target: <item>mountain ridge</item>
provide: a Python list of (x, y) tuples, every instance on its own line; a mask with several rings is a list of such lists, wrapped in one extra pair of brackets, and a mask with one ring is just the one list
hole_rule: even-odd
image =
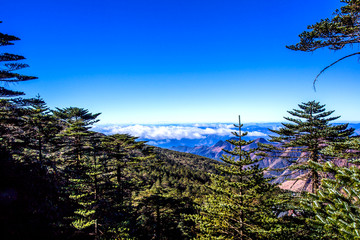
[[(279, 184), (280, 188), (297, 192), (303, 190), (301, 189), (309, 190), (308, 187), (307, 181), (297, 179), (306, 173), (303, 171), (295, 172), (287, 168), (292, 164), (288, 160), (291, 156), (292, 160), (294, 160), (302, 156), (305, 153), (294, 153), (291, 148), (289, 148), (283, 152), (280, 157), (275, 155), (275, 153), (269, 153), (269, 156), (265, 157), (260, 161), (258, 163), (260, 168), (265, 168), (269, 169), (264, 172), (264, 176), (270, 178), (275, 178), (271, 181), (275, 184)], [(226, 153), (222, 150), (233, 150), (234, 146), (227, 141), (220, 141), (211, 146), (202, 146), (188, 147), (184, 146), (172, 147), (171, 150), (178, 151), (182, 151), (193, 154), (202, 156), (208, 158), (217, 160), (221, 162), (221, 156)], [(280, 144), (270, 142), (265, 139), (260, 137), (254, 140), (249, 144), (242, 147), (242, 150), (248, 151), (257, 147), (259, 143), (264, 144), (270, 144), (274, 146), (278, 146)], [(253, 153), (250, 157), (256, 157)], [(230, 139), (236, 139), (235, 137)]]

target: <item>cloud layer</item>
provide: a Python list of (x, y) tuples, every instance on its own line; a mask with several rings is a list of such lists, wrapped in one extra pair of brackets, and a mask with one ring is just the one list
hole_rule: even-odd
[[(232, 124), (213, 124), (205, 125), (207, 124), (181, 125), (138, 125), (112, 125), (102, 126), (100, 125), (95, 127), (94, 130), (108, 134), (127, 134), (138, 137), (141, 139), (162, 140), (169, 139), (174, 139), (178, 140), (185, 139), (203, 139), (210, 135), (227, 136), (232, 136), (231, 133), (234, 129)], [(256, 131), (248, 132), (248, 136), (266, 136), (266, 134)]]

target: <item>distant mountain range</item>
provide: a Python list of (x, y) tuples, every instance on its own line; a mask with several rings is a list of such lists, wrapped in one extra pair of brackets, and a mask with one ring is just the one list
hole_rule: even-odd
[[(223, 153), (223, 149), (227, 150), (231, 150), (233, 149), (233, 145), (232, 145), (226, 141), (220, 140), (215, 144), (211, 146), (202, 145), (193, 147), (183, 146), (171, 147), (170, 149), (176, 151), (190, 153), (210, 158), (217, 160), (221, 160), (221, 157)], [(242, 149), (244, 150), (248, 150), (252, 148), (256, 147), (258, 142), (266, 143), (270, 143), (268, 141), (263, 138), (258, 138), (251, 144), (243, 147)]]
[[(173, 147), (170, 149), (176, 151), (190, 153), (217, 160), (221, 161), (221, 158), (224, 153), (222, 149), (229, 150), (233, 150), (235, 147), (226, 141), (220, 141), (215, 144), (211, 146), (203, 146), (187, 147), (183, 146)], [(274, 158), (273, 156), (269, 156), (258, 163), (261, 168), (265, 168), (275, 169), (284, 167), (289, 166), (289, 163), (282, 158)], [(250, 144), (242, 147), (242, 150), (247, 151), (257, 147), (259, 142), (260, 143), (276, 145), (278, 144), (271, 143), (264, 138), (258, 138)], [(268, 177), (273, 176), (280, 176), (283, 172), (268, 172), (267, 175)], [(284, 152), (283, 156), (290, 154), (290, 150), (288, 153)], [(296, 158), (300, 156), (292, 156)]]
[[(303, 153), (293, 153), (292, 148), (288, 148), (282, 154), (281, 152), (281, 157), (271, 154), (267, 157), (266, 157), (258, 163), (260, 168), (265, 168), (270, 169), (264, 173), (265, 177), (274, 177), (273, 182), (280, 184), (280, 188), (295, 191), (300, 191), (305, 190), (310, 191), (311, 187), (310, 181), (300, 179), (307, 171), (301, 171), (295, 172), (288, 169), (291, 164), (288, 160), (295, 160), (299, 158), (299, 157), (303, 157)], [(233, 150), (234, 146), (229, 143), (230, 142), (220, 140), (215, 144), (211, 146), (200, 146), (190, 147), (182, 146), (172, 147), (171, 149), (176, 151), (189, 153), (221, 161), (221, 156), (226, 153), (222, 149), (229, 150)], [(250, 144), (242, 147), (243, 151), (249, 151), (250, 149), (257, 148), (258, 143), (269, 144), (276, 146), (279, 144), (269, 142), (264, 138), (258, 138)], [(340, 162), (337, 164), (342, 165), (342, 163)], [(251, 157), (255, 157), (254, 155)]]

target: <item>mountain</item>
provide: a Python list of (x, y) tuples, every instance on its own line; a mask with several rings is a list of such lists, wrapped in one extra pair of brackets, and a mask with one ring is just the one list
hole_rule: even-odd
[[(235, 147), (226, 141), (220, 140), (215, 144), (211, 146), (202, 145), (193, 147), (183, 146), (174, 146), (170, 148), (172, 150), (194, 154), (213, 159), (217, 160), (221, 160), (221, 157), (224, 152), (222, 151), (223, 149), (227, 150), (231, 150)], [(247, 151), (251, 149), (256, 148), (258, 143), (260, 143), (269, 144), (270, 142), (263, 138), (257, 138), (250, 144), (242, 147), (243, 151)]]
[(192, 171), (213, 173), (218, 171), (215, 168), (216, 165), (219, 165), (219, 162), (213, 159), (189, 153), (177, 151), (155, 147), (154, 150), (157, 158), (161, 160), (166, 164), (168, 164), (172, 166), (176, 166), (177, 169), (181, 168), (188, 169)]
[[(265, 172), (265, 177), (276, 177), (273, 181), (275, 183), (280, 184), (280, 188), (296, 191), (300, 191), (307, 182), (303, 180), (288, 180), (291, 179), (295, 179), (304, 174), (304, 171), (295, 172), (287, 169), (290, 165), (289, 160), (295, 160), (300, 157), (304, 157), (298, 153), (294, 153), (293, 148), (288, 148), (286, 151), (282, 152), (280, 156), (275, 156), (275, 153), (271, 153), (269, 156), (264, 158), (258, 163), (260, 168), (265, 168), (270, 169)], [(172, 150), (185, 152), (202, 156), (207, 158), (211, 158), (216, 160), (221, 161), (221, 157), (224, 153), (222, 149), (231, 150), (235, 147), (228, 142), (220, 140), (215, 144), (211, 146), (205, 146), (185, 147), (187, 146), (172, 147)], [(242, 150), (247, 151), (251, 149), (257, 148), (259, 143), (277, 145), (277, 144), (272, 143), (263, 138), (258, 138), (248, 145), (242, 147)], [(251, 157), (255, 157), (254, 155)], [(283, 158), (286, 157), (287, 159)]]

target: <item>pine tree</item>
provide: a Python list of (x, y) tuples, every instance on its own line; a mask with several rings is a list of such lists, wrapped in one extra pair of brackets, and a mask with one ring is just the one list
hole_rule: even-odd
[[(310, 161), (309, 163), (313, 168), (326, 173), (326, 178), (322, 179), (320, 187), (316, 194), (306, 193), (301, 200), (301, 204), (304, 209), (312, 213), (312, 216), (307, 219), (308, 223), (320, 231), (326, 236), (331, 239), (360, 239), (359, 225), (360, 223), (360, 204), (359, 199), (360, 195), (360, 180), (359, 182), (360, 171), (358, 166), (359, 162), (360, 138), (354, 138), (350, 141), (336, 143), (332, 143), (322, 151), (329, 155), (337, 158), (336, 165), (332, 162), (328, 162), (321, 164)], [(344, 162), (344, 157), (349, 162)]]
[[(346, 5), (335, 11), (332, 19), (327, 18), (307, 27), (311, 31), (305, 31), (299, 35), (300, 39), (300, 42), (294, 45), (287, 46), (288, 49), (299, 51), (312, 52), (320, 48), (328, 48), (332, 50), (340, 50), (347, 46), (360, 43), (360, 0), (339, 0)], [(360, 54), (360, 52), (355, 52), (341, 58), (324, 68), (315, 78), (314, 83), (315, 84), (318, 77), (327, 69), (342, 60)]]
[(334, 125), (329, 123), (339, 118), (339, 116), (333, 117), (329, 116), (335, 111), (326, 111), (325, 106), (315, 101), (310, 101), (298, 105), (300, 109), (295, 109), (287, 112), (294, 117), (284, 117), (289, 123), (282, 123), (283, 127), (277, 130), (269, 130), (277, 135), (271, 136), (270, 141), (282, 144), (278, 147), (261, 145), (267, 152), (273, 152), (273, 157), (283, 157), (283, 152), (294, 152), (289, 157), (285, 157), (289, 162), (291, 164), (290, 169), (303, 173), (303, 171), (307, 172), (304, 178), (306, 180), (311, 179), (311, 191), (315, 193), (319, 186), (320, 180), (319, 172), (309, 166), (308, 160), (318, 163), (327, 161), (331, 159), (320, 151), (331, 142), (340, 142), (344, 141), (355, 132), (353, 128), (348, 128), (348, 124), (342, 124)]
[(193, 227), (192, 222), (187, 221), (184, 216), (186, 214), (195, 213), (194, 205), (192, 199), (183, 196), (179, 190), (165, 185), (162, 181), (162, 179), (159, 175), (155, 182), (149, 187), (144, 188), (136, 194), (135, 203), (139, 216), (138, 219), (138, 237), (141, 239), (172, 239), (176, 240), (185, 239), (190, 239), (193, 235), (189, 228)]
[(96, 138), (91, 140), (91, 148), (90, 153), (81, 157), (80, 165), (76, 165), (76, 174), (72, 173), (70, 176), (68, 190), (70, 193), (69, 197), (75, 201), (78, 206), (74, 212), (75, 215), (72, 218), (72, 226), (78, 230), (87, 231), (85, 230), (93, 225), (94, 229), (88, 232), (97, 239), (100, 234), (99, 227), (101, 224), (103, 219), (101, 205), (103, 198), (103, 193), (104, 189), (103, 185), (107, 184), (104, 174), (106, 171), (103, 166), (99, 161), (99, 148), (98, 146), (100, 142)]
[(288, 48), (294, 50), (311, 52), (317, 49), (327, 47), (332, 50), (339, 50), (349, 45), (360, 43), (359, 29), (360, 25), (360, 0), (339, 0), (346, 5), (335, 11), (332, 19), (327, 18), (307, 27), (312, 31), (305, 31), (299, 35), (301, 41), (295, 45), (288, 46)]
[[(86, 143), (91, 135), (94, 135), (94, 133), (89, 131), (89, 130), (93, 124), (99, 121), (97, 118), (101, 113), (92, 114), (86, 109), (74, 107), (69, 107), (62, 109), (58, 108), (53, 112), (54, 116), (58, 118), (64, 127), (64, 131), (58, 136), (63, 137), (64, 142), (63, 144), (64, 148), (62, 150), (64, 155), (70, 155), (73, 161), (81, 162), (80, 161), (86, 149), (90, 149)], [(75, 155), (77, 157), (74, 159), (73, 159)]]
[[(52, 151), (56, 151), (54, 147), (56, 135), (60, 132), (61, 128), (56, 118), (52, 114), (49, 108), (46, 104), (44, 100), (38, 95), (37, 97), (29, 99), (20, 99), (14, 101), (19, 101), (28, 106), (26, 110), (26, 115), (24, 116), (25, 126), (26, 131), (29, 139), (28, 148), (34, 150), (38, 161), (42, 163), (49, 164), (49, 159), (44, 159), (45, 154), (47, 156), (51, 155)], [(56, 171), (55, 166), (52, 162), (50, 165), (55, 169), (52, 170)]]
[(10, 99), (0, 99), (0, 135), (1, 151), (1, 155), (3, 155), (4, 159), (8, 160), (16, 154), (21, 154), (22, 150), (26, 145), (24, 142), (24, 133), (23, 128), (25, 124), (24, 120), (25, 112), (22, 106)]
[(133, 137), (126, 134), (115, 134), (102, 138), (101, 146), (102, 150), (106, 156), (106, 174), (109, 184), (106, 191), (105, 196), (108, 200), (106, 208), (108, 221), (107, 226), (108, 230), (107, 231), (112, 237), (125, 239), (130, 238), (130, 231), (134, 231), (135, 220), (133, 217), (133, 212), (134, 212), (132, 200), (134, 193), (139, 187), (140, 181), (134, 172), (139, 169), (140, 163), (154, 157), (151, 151), (147, 152), (145, 142), (143, 141), (136, 141), (138, 137)]
[[(74, 228), (90, 234), (98, 235), (98, 227), (97, 210), (99, 202), (98, 191), (99, 180), (98, 177), (101, 173), (101, 166), (98, 162), (96, 143), (101, 141), (97, 139), (95, 132), (89, 131), (92, 125), (98, 121), (97, 118), (101, 113), (93, 114), (86, 109), (73, 107), (68, 108), (60, 109), (53, 111), (55, 117), (59, 118), (65, 129), (59, 135), (63, 141), (60, 156), (62, 157), (63, 163), (61, 167), (66, 177), (69, 181), (65, 189), (69, 196), (73, 201), (75, 205), (75, 209), (71, 224)], [(88, 229), (93, 226), (93, 230)]]
[(349, 167), (339, 167), (330, 162), (323, 164), (324, 165), (310, 161), (311, 167), (327, 173), (333, 178), (324, 178), (321, 183), (320, 188), (316, 194), (306, 193), (301, 202), (304, 209), (313, 212), (315, 216), (314, 218), (308, 218), (309, 224), (322, 230), (326, 237), (333, 239), (360, 239), (360, 200), (360, 179), (359, 181), (360, 172), (359, 168), (355, 166)]
[[(45, 165), (40, 162), (34, 155), (35, 132), (38, 133), (37, 129), (32, 129), (29, 116), (33, 111), (31, 104), (29, 104), (30, 99), (12, 98), (24, 94), (23, 92), (11, 90), (7, 87), (14, 83), (36, 79), (37, 77), (23, 75), (15, 72), (29, 66), (27, 64), (21, 63), (25, 58), (19, 55), (2, 52), (0, 54), (0, 82), (2, 83), (0, 87), (0, 141), (1, 197), (0, 209), (1, 208), (2, 239), (51, 239), (60, 228), (55, 224), (61, 217), (63, 208), (58, 205), (59, 201), (54, 180), (49, 174)], [(0, 46), (10, 46), (20, 39), (11, 35), (0, 33)], [(11, 189), (11, 194), (6, 196), (7, 189)], [(43, 154), (37, 155), (38, 156), (45, 156)], [(44, 146), (40, 149), (44, 150)]]
[(194, 219), (199, 226), (200, 233), (198, 239), (266, 239), (277, 238), (279, 233), (275, 228), (277, 219), (274, 211), (274, 199), (270, 197), (276, 186), (270, 184), (268, 179), (265, 179), (263, 175), (264, 169), (259, 169), (258, 163), (262, 158), (252, 157), (256, 150), (243, 151), (242, 147), (252, 143), (252, 141), (247, 142), (243, 139), (248, 134), (241, 132), (242, 125), (239, 118), (239, 125), (235, 125), (240, 131), (232, 133), (237, 139), (226, 140), (235, 147), (233, 150), (224, 150), (226, 154), (223, 155), (222, 160), (227, 164), (219, 167), (223, 175), (213, 175), (211, 188), (213, 193), (209, 195), (205, 201), (200, 207), (200, 215), (195, 215)]
[(128, 185), (131, 178), (126, 175), (127, 168), (131, 167), (135, 167), (136, 164), (149, 158), (153, 157), (153, 155), (143, 156), (140, 155), (142, 150), (144, 147), (144, 141), (136, 141), (137, 137), (131, 137), (130, 135), (122, 134), (117, 134), (113, 135), (107, 136), (102, 139), (102, 146), (105, 152), (110, 158), (109, 164), (109, 168), (113, 169), (111, 174), (114, 176), (114, 181), (116, 182), (118, 195), (117, 198), (123, 207), (125, 200), (126, 202), (130, 196), (131, 198), (131, 192), (127, 192), (129, 191)]
[[(22, 63), (18, 63), (16, 62), (26, 59), (23, 56), (14, 54), (6, 53), (0, 53), (0, 63), (6, 62), (0, 66), (0, 82), (3, 82), (7, 84), (17, 82), (30, 80), (37, 79), (37, 77), (22, 75), (14, 72), (16, 71), (25, 68), (29, 67), (29, 65)], [(20, 40), (18, 37), (11, 35), (0, 33), (0, 46), (5, 46), (14, 45), (14, 41)], [(23, 92), (15, 91), (8, 89), (4, 87), (0, 87), (0, 97), (11, 97), (25, 94)]]

